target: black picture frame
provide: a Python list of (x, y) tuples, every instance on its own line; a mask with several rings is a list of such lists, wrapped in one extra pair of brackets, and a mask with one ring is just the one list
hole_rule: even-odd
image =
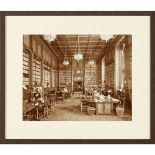
[[(152, 68), (155, 68), (155, 15), (155, 11), (1, 11), (0, 14), (0, 143), (3, 144), (155, 144), (155, 103), (154, 105), (155, 97), (155, 85), (154, 80), (155, 82), (155, 70)], [(150, 125), (151, 123), (150, 130), (151, 135), (150, 139), (6, 139), (5, 136), (5, 82), (5, 47), (5, 17), (8, 16), (149, 16), (151, 17), (150, 30), (151, 30), (150, 35), (150, 55), (151, 59), (150, 66), (150, 74), (151, 72), (150, 79), (151, 83), (150, 84), (150, 93), (151, 91), (150, 98), (151, 105), (150, 118)]]

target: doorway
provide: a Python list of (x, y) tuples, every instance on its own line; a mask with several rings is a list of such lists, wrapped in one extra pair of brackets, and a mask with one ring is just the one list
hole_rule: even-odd
[(76, 93), (80, 92), (79, 93), (83, 92), (83, 82), (81, 81), (74, 81), (74, 92)]

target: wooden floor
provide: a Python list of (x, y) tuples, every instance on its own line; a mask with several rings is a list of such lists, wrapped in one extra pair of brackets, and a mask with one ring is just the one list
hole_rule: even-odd
[(85, 112), (81, 112), (80, 107), (80, 103), (79, 94), (74, 94), (71, 98), (67, 99), (66, 99), (63, 101), (58, 101), (58, 102), (55, 108), (55, 112), (54, 112), (47, 118), (42, 119), (45, 121), (131, 121), (132, 119), (131, 114), (124, 114), (124, 116), (123, 117), (119, 117), (115, 115), (94, 115), (88, 116)]

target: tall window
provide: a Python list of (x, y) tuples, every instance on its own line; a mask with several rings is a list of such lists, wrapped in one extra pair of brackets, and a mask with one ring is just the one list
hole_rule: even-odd
[(124, 52), (125, 44), (121, 45), (119, 45), (116, 47), (115, 58), (116, 62), (115, 60), (115, 78), (116, 86), (116, 90), (119, 89), (123, 89), (124, 87), (124, 74), (125, 70), (124, 57)]
[(101, 74), (101, 76), (102, 84), (105, 80), (105, 58), (102, 59)]

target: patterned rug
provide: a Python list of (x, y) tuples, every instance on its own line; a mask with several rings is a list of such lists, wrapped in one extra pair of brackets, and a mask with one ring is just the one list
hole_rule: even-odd
[(54, 111), (51, 115), (44, 119), (44, 121), (131, 121), (132, 119), (131, 114), (124, 114), (124, 116), (123, 117), (119, 117), (113, 114), (114, 115), (93, 115), (89, 116), (86, 112), (81, 112), (80, 105), (80, 101), (79, 94), (74, 94), (71, 98), (67, 99), (66, 99), (63, 101), (58, 101)]

